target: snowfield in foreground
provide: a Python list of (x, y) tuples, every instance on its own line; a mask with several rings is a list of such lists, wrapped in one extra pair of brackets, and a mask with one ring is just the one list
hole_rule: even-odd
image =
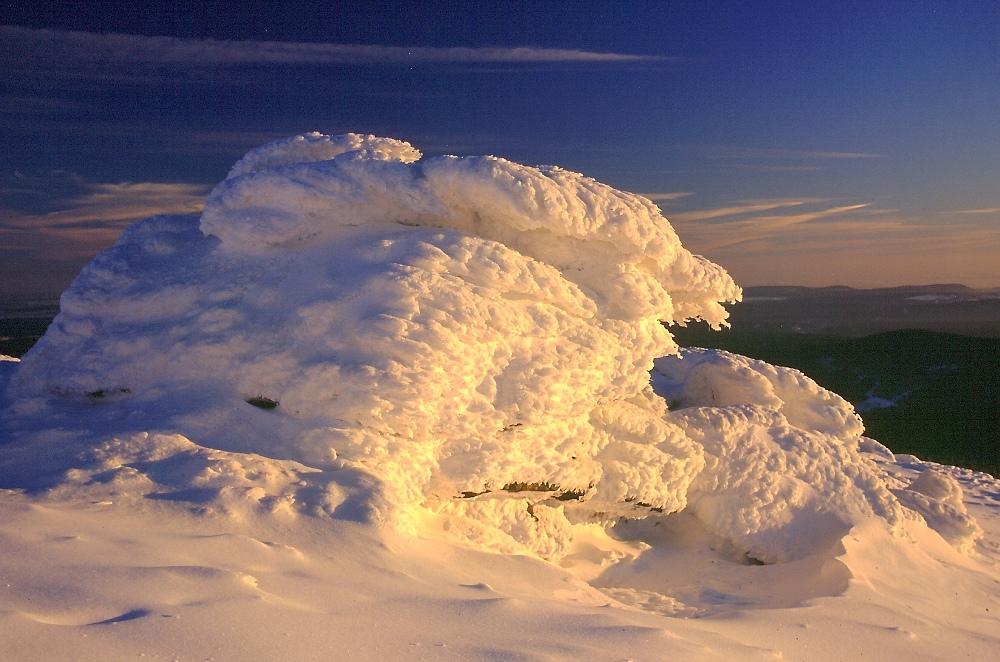
[(60, 315), (23, 361), (0, 360), (0, 651), (5, 659), (502, 659), (859, 659), (988, 659), (1000, 645), (1000, 483), (984, 474), (894, 455), (864, 433), (852, 406), (799, 372), (720, 351), (678, 348), (666, 327), (700, 319), (719, 327), (741, 292), (721, 267), (688, 252), (652, 202), (556, 167), (533, 168), (494, 157), (423, 157), (407, 142), (354, 134), (332, 137), (313, 133), (250, 151), (210, 194), (201, 217), (155, 217), (135, 224), (85, 269), (62, 297)]

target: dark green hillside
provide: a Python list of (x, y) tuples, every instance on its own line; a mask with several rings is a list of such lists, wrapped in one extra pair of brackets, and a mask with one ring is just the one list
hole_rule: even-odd
[(1000, 339), (971, 337), (923, 331), (892, 331), (859, 338), (851, 338), (771, 332), (711, 331), (702, 325), (671, 329), (682, 346), (701, 346), (725, 349), (778, 364), (798, 368), (824, 386), (836, 392), (857, 405), (872, 396), (895, 402), (894, 406), (860, 411), (868, 433), (898, 453), (912, 453), (925, 459), (983, 470), (1000, 476)]
[(18, 357), (22, 356), (45, 332), (52, 319), (47, 317), (20, 317), (16, 318), (0, 318), (0, 354)]

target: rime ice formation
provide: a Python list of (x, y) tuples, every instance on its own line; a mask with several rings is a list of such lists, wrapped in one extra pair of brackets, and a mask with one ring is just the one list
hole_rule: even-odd
[(195, 492), (203, 502), (252, 501), (277, 512), (305, 507), (343, 517), (411, 524), (430, 512), (468, 542), (557, 559), (571, 549), (576, 529), (619, 517), (664, 517), (686, 509), (714, 533), (764, 562), (796, 559), (836, 540), (855, 524), (874, 519), (891, 526), (919, 512), (960, 546), (977, 535), (949, 491), (929, 479), (905, 490), (904, 508), (875, 464), (860, 452), (861, 423), (848, 404), (797, 372), (720, 352), (679, 351), (665, 325), (699, 318), (719, 327), (727, 319), (722, 303), (740, 299), (740, 290), (722, 268), (686, 250), (653, 202), (557, 167), (533, 168), (494, 157), (428, 157), (402, 141), (353, 134), (331, 137), (313, 133), (250, 151), (209, 195), (202, 217), (157, 217), (135, 224), (88, 266), (62, 297), (60, 316), (11, 377), (8, 393), (12, 417), (44, 417), (52, 426), (89, 420), (97, 440), (72, 457), (61, 484), (83, 489)]
[(895, 525), (903, 518), (902, 509), (888, 489), (883, 476), (860, 453), (860, 436), (864, 428), (849, 403), (797, 371), (717, 350), (685, 349), (679, 358), (667, 357), (657, 360), (652, 376), (656, 390), (681, 407), (672, 417), (699, 442), (706, 456), (706, 468), (693, 481), (688, 494), (689, 509), (712, 529), (721, 532), (757, 559), (771, 561), (801, 557), (835, 541), (852, 525), (877, 516)]

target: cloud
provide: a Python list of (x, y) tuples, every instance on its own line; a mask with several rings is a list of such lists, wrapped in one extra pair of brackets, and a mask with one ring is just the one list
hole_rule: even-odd
[(33, 59), (66, 62), (75, 66), (84, 63), (127, 65), (142, 64), (209, 66), (250, 64), (334, 64), (499, 63), (624, 63), (663, 62), (677, 59), (662, 56), (534, 47), (407, 47), (375, 45), (245, 40), (240, 41), (35, 29), (13, 26), (0, 26), (0, 50), (8, 63)]
[(822, 159), (876, 159), (886, 157), (882, 154), (863, 152), (849, 152), (827, 151), (816, 151), (812, 152), (804, 152), (801, 158)]
[[(58, 210), (45, 213), (33, 212), (20, 209), (0, 209), (0, 230), (5, 236), (3, 252), (25, 252), (37, 255), (40, 261), (87, 259), (113, 242), (122, 229), (135, 220), (159, 214), (187, 214), (199, 212), (210, 187), (201, 184), (160, 182), (92, 183), (77, 179), (73, 181), (78, 191), (58, 203)], [(47, 178), (34, 178), (27, 181), (23, 190), (38, 191), (40, 184)], [(56, 190), (68, 177), (59, 175), (52, 184)]]
[(825, 170), (824, 166), (812, 165), (773, 165), (760, 164), (751, 166), (751, 169), (763, 172), (813, 172)]
[(953, 210), (942, 212), (940, 213), (944, 214), (976, 215), (983, 215), (996, 214), (1000, 213), (1000, 207), (993, 207), (991, 208), (981, 208), (971, 209)]
[(706, 158), (724, 160), (837, 160), (876, 159), (885, 158), (884, 154), (861, 151), (800, 150), (796, 149), (768, 148), (752, 148), (729, 146), (711, 146), (706, 149)]
[(721, 207), (675, 213), (671, 214), (669, 219), (673, 222), (687, 223), (698, 222), (742, 216), (747, 214), (787, 207), (799, 206), (809, 201), (801, 199), (780, 199), (772, 200), (741, 201), (732, 205)]
[[(817, 285), (842, 284), (858, 286), (894, 285), (903, 282), (962, 282), (972, 286), (991, 287), (998, 285), (995, 264), (1000, 247), (1000, 233), (979, 215), (969, 214), (962, 222), (953, 217), (945, 220), (935, 213), (915, 214), (879, 207), (867, 202), (816, 200), (788, 200), (786, 205), (749, 213), (754, 205), (741, 200), (727, 207), (687, 212), (687, 221), (674, 222), (684, 245), (724, 265), (743, 284), (775, 283)], [(721, 212), (737, 210), (742, 214), (723, 217)], [(725, 219), (721, 222), (703, 222), (715, 218)], [(670, 215), (671, 222), (680, 215)]]
[[(751, 204), (738, 204), (728, 207), (674, 214), (671, 220), (677, 221), (683, 236), (695, 236), (700, 250), (711, 252), (733, 246), (753, 244), (764, 242), (779, 243), (791, 237), (799, 239), (827, 232), (817, 222), (822, 221), (826, 228), (835, 227), (861, 214), (867, 217), (883, 216), (887, 210), (871, 209), (869, 203), (857, 203), (829, 206), (829, 201), (809, 199), (767, 201)], [(755, 213), (761, 211), (790, 210), (796, 208), (790, 213)], [(718, 218), (725, 220), (708, 223), (703, 222)], [(869, 221), (866, 230), (873, 227)]]
[[(796, 214), (789, 214), (758, 216), (742, 221), (742, 225), (751, 226), (758, 232), (816, 221), (833, 217), (840, 217), (860, 211), (869, 207), (869, 203), (859, 203), (803, 212)], [(868, 210), (881, 214), (883, 210)]]
[(693, 192), (646, 192), (637, 194), (655, 202), (669, 202), (693, 195)]
[(90, 186), (90, 191), (75, 201), (75, 207), (46, 215), (47, 219), (60, 218), (64, 220), (88, 220), (100, 218), (108, 222), (131, 220), (157, 214), (179, 214), (199, 212), (210, 187), (201, 184), (150, 182), (125, 182), (121, 183), (95, 183)]
[(198, 212), (209, 189), (206, 185), (184, 182), (133, 182), (111, 183), (89, 181), (73, 172), (54, 170), (43, 174), (18, 172), (0, 174), (0, 193), (5, 204), (0, 210), (0, 295), (27, 294), (49, 296), (63, 290), (86, 262), (113, 243), (124, 228), (137, 219), (159, 214), (185, 214)]

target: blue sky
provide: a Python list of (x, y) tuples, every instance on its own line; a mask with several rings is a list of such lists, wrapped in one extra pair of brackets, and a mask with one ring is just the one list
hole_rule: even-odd
[(409, 140), (426, 153), (496, 154), (527, 163), (555, 163), (656, 199), (687, 245), (725, 265), (742, 284), (875, 285), (940, 282), (1000, 287), (1000, 10), (995, 2), (882, 2), (436, 3), (432, 6), (384, 3), (298, 3), (250, 12), (218, 5), (107, 3), (85, 9), (13, 3), (0, 32), (0, 293), (57, 291), (129, 221), (152, 212), (196, 212), (203, 196), (244, 151), (271, 139), (308, 130), (375, 133)]

